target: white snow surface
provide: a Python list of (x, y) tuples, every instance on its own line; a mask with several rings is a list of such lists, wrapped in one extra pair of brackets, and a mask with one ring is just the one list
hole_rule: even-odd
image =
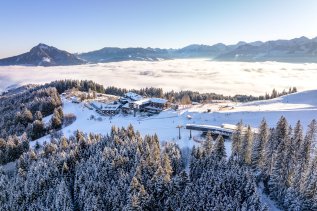
[[(121, 114), (112, 117), (106, 116), (101, 116), (96, 112), (85, 107), (83, 103), (77, 104), (73, 103), (69, 100), (62, 98), (64, 104), (63, 109), (65, 114), (70, 113), (74, 113), (77, 117), (76, 121), (72, 124), (62, 129), (64, 136), (69, 137), (78, 129), (86, 133), (92, 133), (109, 134), (113, 124), (118, 127), (125, 127), (132, 124), (136, 130), (140, 131), (143, 136), (148, 134), (152, 135), (155, 133), (158, 135), (161, 142), (167, 142), (169, 141), (177, 143), (181, 148), (186, 147), (190, 148), (195, 145), (199, 145), (199, 143), (189, 139), (189, 131), (184, 128), (186, 124), (196, 124), (220, 126), (225, 123), (230, 124), (235, 124), (241, 120), (247, 124), (257, 128), (264, 117), (272, 128), (277, 122), (282, 115), (286, 117), (290, 124), (294, 126), (297, 121), (300, 119), (305, 129), (312, 119), (317, 118), (317, 90), (311, 90), (297, 93), (270, 100), (252, 102), (248, 103), (237, 103), (223, 102), (219, 103), (184, 106), (177, 111), (171, 109), (163, 111), (160, 114), (149, 117), (143, 117), (139, 115), (135, 117), (132, 115), (125, 116)], [(225, 144), (227, 155), (231, 155), (231, 142), (226, 140)], [(45, 141), (49, 141), (50, 137), (46, 136), (37, 140), (41, 145)], [(195, 140), (201, 139), (199, 131), (192, 131)], [(181, 140), (178, 139), (178, 125), (184, 126), (181, 130)], [(230, 110), (222, 110), (221, 108), (226, 105), (234, 108)], [(90, 115), (95, 115), (95, 119), (90, 119)], [(29, 143), (34, 146), (36, 141)], [(98, 117), (102, 117), (101, 121), (97, 120)], [(192, 118), (186, 118), (189, 114)], [(208, 108), (212, 112), (207, 112)]]
[(304, 63), (298, 64), (271, 62), (218, 62), (205, 59), (174, 59), (176, 60), (152, 61), (128, 61), (107, 63), (91, 64), (75, 66), (41, 67), (19, 66), (4, 66), (0, 67), (0, 92), (4, 91), (7, 87), (14, 85), (23, 85), (31, 83), (40, 84), (60, 79), (89, 79), (104, 85), (105, 86), (114, 86), (124, 88), (134, 88), (157, 87), (163, 88), (165, 91), (176, 90), (192, 90), (202, 92), (213, 92), (227, 95), (242, 94), (263, 95), (275, 88), (279, 91), (287, 89), (291, 86), (296, 86), (300, 91), (316, 89), (317, 73), (317, 64)]
[(43, 57), (42, 60), (44, 62), (50, 63), (51, 61), (52, 60), (48, 57)]

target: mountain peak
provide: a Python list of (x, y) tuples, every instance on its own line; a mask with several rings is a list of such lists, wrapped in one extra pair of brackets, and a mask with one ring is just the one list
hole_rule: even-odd
[(43, 43), (39, 43), (36, 47), (50, 47), (48, 45)]
[(30, 50), (36, 49), (47, 50), (45, 49), (54, 48), (51, 46), (49, 46), (43, 43), (39, 43), (39, 44), (35, 46)]
[(0, 59), (0, 65), (24, 65), (45, 66), (49, 66), (70, 65), (76, 65), (83, 64), (86, 62), (81, 59), (80, 60), (77, 56), (62, 50), (60, 50), (52, 46), (49, 46), (43, 43), (39, 43), (39, 44), (33, 47), (29, 52), (16, 56), (8, 58), (2, 59)]

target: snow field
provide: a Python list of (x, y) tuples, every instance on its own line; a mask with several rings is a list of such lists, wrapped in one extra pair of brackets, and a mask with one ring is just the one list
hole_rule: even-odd
[[(189, 131), (184, 128), (186, 124), (200, 124), (220, 126), (225, 123), (231, 124), (235, 124), (241, 120), (246, 124), (256, 128), (264, 117), (272, 128), (282, 115), (286, 117), (290, 124), (294, 126), (297, 121), (300, 119), (305, 129), (312, 119), (317, 118), (317, 90), (312, 90), (288, 95), (270, 100), (250, 102), (251, 103), (218, 103), (185, 107), (177, 111), (171, 109), (164, 111), (160, 114), (149, 117), (143, 117), (139, 115), (135, 117), (132, 115), (125, 116), (121, 114), (112, 117), (100, 115), (93, 110), (90, 110), (84, 106), (84, 103), (76, 104), (67, 99), (63, 98), (63, 110), (65, 114), (70, 113), (75, 114), (77, 118), (74, 123), (62, 129), (63, 135), (67, 137), (72, 136), (77, 129), (85, 133), (106, 134), (110, 133), (112, 126), (122, 127), (126, 127), (130, 124), (143, 135), (150, 135), (157, 134), (161, 142), (175, 142), (182, 148), (186, 147), (191, 148), (195, 145), (199, 145), (199, 143), (189, 139)], [(227, 155), (231, 155), (231, 142), (226, 140), (225, 144)], [(51, 139), (49, 135), (36, 140), (41, 144)], [(234, 108), (230, 110), (219, 110), (219, 107), (228, 104)], [(201, 133), (197, 131), (192, 131), (192, 135), (199, 139)], [(181, 140), (178, 139), (178, 125), (182, 125), (181, 132)], [(36, 141), (32, 141), (30, 145), (34, 148)], [(211, 112), (206, 112), (209, 108)], [(95, 118), (91, 119), (92, 114)], [(191, 119), (187, 118), (190, 114)], [(45, 122), (48, 121), (46, 117)]]

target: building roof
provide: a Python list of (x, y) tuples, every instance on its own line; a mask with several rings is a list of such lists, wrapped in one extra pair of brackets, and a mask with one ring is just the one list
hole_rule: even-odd
[(160, 108), (150, 106), (146, 106), (148, 107), (145, 107), (145, 109), (158, 111), (162, 111), (162, 109)]
[(143, 105), (150, 102), (150, 99), (146, 98), (144, 99), (143, 99), (133, 102), (135, 104), (139, 105)]
[(133, 92), (129, 92), (124, 95), (124, 96), (131, 99), (131, 100), (138, 101), (144, 98), (140, 95)]
[(127, 103), (123, 105), (122, 108), (126, 108), (129, 109), (130, 107), (129, 108), (129, 103)]
[(121, 105), (119, 104), (106, 104), (106, 106), (104, 106), (101, 110), (115, 111), (119, 109)]
[(206, 125), (190, 124), (186, 124), (186, 129), (196, 130), (203, 131), (205, 132), (210, 131), (217, 134), (224, 135), (233, 135), (231, 134), (235, 131), (231, 129), (226, 129), (218, 126), (210, 125)]
[(164, 104), (168, 102), (168, 100), (160, 98), (151, 98), (150, 101), (154, 103), (157, 103)]
[(114, 111), (120, 108), (121, 104), (108, 104), (100, 102), (94, 101), (90, 103), (91, 105), (97, 109), (104, 110), (112, 110)]

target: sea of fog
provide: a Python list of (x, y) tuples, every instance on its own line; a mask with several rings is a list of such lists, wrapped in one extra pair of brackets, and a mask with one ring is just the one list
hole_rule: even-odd
[(296, 64), (272, 62), (217, 62), (204, 59), (180, 59), (176, 60), (170, 60), (150, 62), (146, 61), (130, 61), (74, 66), (42, 67), (20, 66), (4, 66), (0, 67), (0, 93), (11, 87), (28, 84), (40, 84), (59, 79), (88, 79), (102, 84), (105, 86), (113, 86), (125, 88), (161, 87), (164, 91), (175, 90), (192, 90), (202, 92), (213, 92), (227, 95), (242, 94), (262, 95), (266, 92), (270, 92), (274, 88), (281, 91), (291, 86), (296, 86), (300, 91), (312, 89), (317, 89), (317, 64)]

